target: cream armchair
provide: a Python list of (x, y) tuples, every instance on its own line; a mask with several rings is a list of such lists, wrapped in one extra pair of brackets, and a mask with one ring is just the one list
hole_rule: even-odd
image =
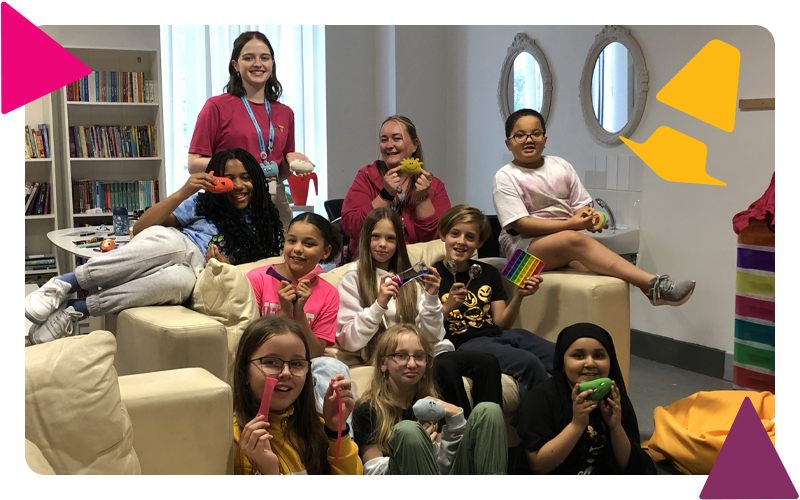
[(96, 331), (89, 334), (64, 338), (45, 344), (25, 347), (25, 419), (26, 461), (33, 471), (42, 474), (222, 474), (233, 472), (232, 451), (232, 398), (229, 386), (202, 368), (188, 368), (118, 377), (113, 365), (117, 342), (109, 331)]
[[(157, 306), (128, 309), (106, 320), (106, 326), (116, 334), (119, 346), (117, 369), (121, 375), (194, 366), (202, 367), (223, 380), (231, 381), (229, 372), (242, 330), (258, 315), (254, 296), (244, 275), (253, 268), (281, 261), (281, 256), (241, 266), (222, 265), (213, 260), (200, 275), (193, 296), (192, 309), (181, 306)], [(527, 329), (553, 342), (564, 327), (581, 322), (595, 323), (609, 331), (613, 339), (625, 380), (629, 387), (630, 313), (628, 285), (620, 279), (570, 271), (544, 272), (544, 280), (537, 294), (525, 299), (514, 326)], [(407, 246), (411, 260), (432, 263), (444, 257), (444, 244), (438, 241)], [(519, 404), (517, 384), (511, 377), (503, 375), (503, 409), (508, 423)], [(368, 367), (350, 366), (351, 376), (359, 393), (363, 393), (369, 382)], [(344, 274), (346, 268), (340, 267), (320, 276), (335, 286)], [(352, 366), (353, 358), (333, 347), (325, 352)], [(484, 258), (485, 262), (490, 263), (501, 271), (507, 261), (501, 258)], [(509, 426), (509, 445), (517, 444), (516, 434)], [(504, 280), (507, 294), (512, 294), (516, 286)], [(472, 381), (465, 379), (468, 394)]]

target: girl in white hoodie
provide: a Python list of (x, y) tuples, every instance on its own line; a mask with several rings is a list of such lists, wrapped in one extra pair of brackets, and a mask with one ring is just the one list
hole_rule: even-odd
[(441, 279), (435, 267), (427, 266), (429, 273), (400, 287), (390, 277), (411, 267), (405, 243), (403, 226), (400, 216), (390, 208), (376, 208), (366, 217), (359, 239), (359, 259), (351, 264), (338, 285), (340, 301), (336, 334), (337, 342), (344, 350), (359, 353), (364, 363), (372, 363), (375, 344), (385, 329), (399, 322), (416, 325), (427, 341), (434, 345), (433, 353), (437, 361), (434, 371), (438, 391), (444, 400), (463, 408), (467, 419), (472, 409), (463, 384), (462, 376), (470, 377), (479, 384), (491, 381), (499, 387), (500, 373), (499, 365), (495, 357), (488, 353), (472, 352), (470, 360), (448, 359), (455, 355), (453, 343), (444, 339), (443, 306), (437, 294)]

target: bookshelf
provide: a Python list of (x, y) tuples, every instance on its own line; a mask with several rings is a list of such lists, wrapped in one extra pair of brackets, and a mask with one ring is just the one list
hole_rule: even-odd
[(59, 203), (56, 161), (55, 158), (57, 150), (53, 136), (55, 123), (52, 104), (52, 95), (48, 94), (32, 102), (25, 105), (25, 124), (32, 130), (36, 129), (40, 123), (48, 126), (48, 138), (49, 158), (25, 158), (25, 183), (48, 183), (50, 187), (49, 200), (49, 209), (47, 213), (36, 215), (24, 215), (25, 221), (25, 257), (36, 256), (53, 257), (57, 260), (55, 269), (25, 271), (26, 281), (36, 282), (40, 284), (60, 272), (63, 256), (59, 258), (56, 247), (47, 239), (47, 233), (58, 228), (58, 215)]
[[(79, 203), (84, 190), (75, 182), (85, 182), (93, 188), (103, 182), (103, 190), (110, 188), (111, 183), (125, 183), (132, 187), (129, 202), (138, 205), (140, 200), (135, 194), (137, 189), (144, 190), (144, 184), (137, 181), (147, 181), (151, 203), (145, 203), (146, 197), (142, 196), (140, 210), (155, 203), (155, 180), (158, 184), (157, 192), (158, 200), (165, 197), (165, 177), (159, 53), (155, 50), (73, 47), (64, 47), (94, 71), (112, 73), (120, 80), (125, 73), (142, 74), (144, 80), (152, 80), (152, 102), (92, 102), (69, 100), (75, 97), (74, 90), (68, 85), (57, 91), (57, 106), (62, 119), (57, 131), (62, 148), (64, 183), (60, 209), (64, 212), (62, 227), (105, 224), (110, 225), (112, 220), (110, 207), (123, 204), (101, 201), (108, 211), (103, 213), (87, 214), (84, 207), (75, 208), (75, 199)], [(95, 128), (100, 145), (107, 144), (104, 157), (75, 157), (71, 151), (70, 140), (76, 145), (75, 127), (83, 127), (84, 131)], [(124, 127), (137, 127), (140, 140), (127, 141), (132, 153), (134, 147), (138, 156), (127, 156)], [(143, 141), (152, 144), (154, 155), (142, 148)], [(103, 130), (103, 140), (99, 139), (98, 127), (114, 127)], [(120, 157), (112, 157), (114, 144), (118, 147)], [(117, 84), (118, 96), (122, 100), (122, 84)], [(110, 92), (110, 77), (103, 86)], [(152, 127), (149, 136), (144, 129), (148, 126)], [(120, 133), (119, 140), (115, 143), (116, 131)], [(92, 137), (89, 132), (83, 137)], [(75, 266), (71, 261), (70, 271)], [(98, 201), (94, 197), (89, 203)]]

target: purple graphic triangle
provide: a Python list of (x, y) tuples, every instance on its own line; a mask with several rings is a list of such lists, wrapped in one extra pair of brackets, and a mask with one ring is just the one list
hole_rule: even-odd
[[(0, 44), (0, 66), (2, 70), (2, 103), (0, 111), (5, 114), (50, 92), (91, 73), (91, 69), (80, 61), (60, 45), (12, 8), (7, 2), (0, 4)], [(45, 66), (47, 72), (37, 73), (43, 77), (29, 78), (26, 71), (32, 65)]]
[(797, 499), (798, 495), (749, 397), (745, 397), (699, 497), (705, 499)]

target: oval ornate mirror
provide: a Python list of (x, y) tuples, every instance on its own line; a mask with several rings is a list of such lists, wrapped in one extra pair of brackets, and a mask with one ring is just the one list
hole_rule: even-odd
[(649, 78), (643, 54), (640, 47), (627, 28), (619, 26), (607, 26), (597, 36), (587, 56), (583, 69), (579, 87), (579, 96), (584, 119), (591, 133), (600, 141), (606, 144), (613, 145), (621, 143), (620, 135), (629, 138), (636, 128), (642, 117), (647, 95)]
[(521, 108), (530, 108), (539, 111), (547, 122), (552, 94), (552, 76), (544, 54), (534, 41), (524, 33), (518, 33), (509, 48), (502, 66), (498, 89), (498, 103), (503, 121), (507, 119), (510, 114)]

